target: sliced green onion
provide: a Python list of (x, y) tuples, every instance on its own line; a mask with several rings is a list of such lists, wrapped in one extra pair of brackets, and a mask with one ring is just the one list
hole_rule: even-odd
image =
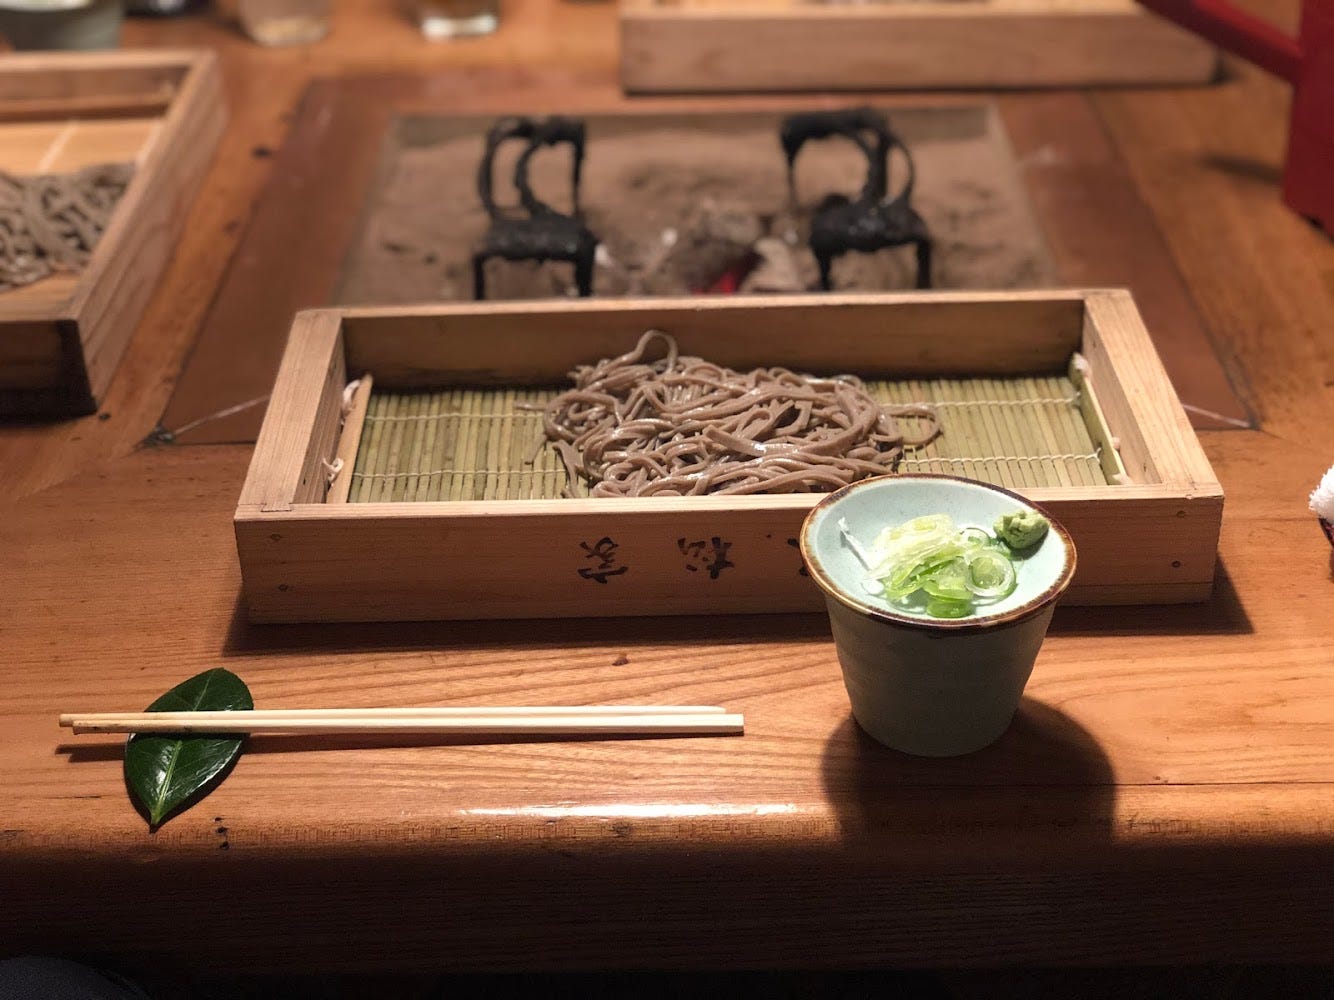
[(992, 599), (1003, 597), (1013, 592), (1017, 584), (1017, 575), (1011, 560), (995, 550), (985, 550), (972, 555), (967, 562), (965, 584), (968, 590), (978, 597)]
[(1013, 593), (1017, 586), (1017, 573), (1010, 546), (983, 528), (974, 526), (956, 527), (948, 514), (933, 514), (882, 529), (868, 548), (859, 544), (844, 521), (838, 524), (843, 538), (869, 572), (863, 582), (867, 592), (883, 596), (891, 604), (934, 617), (956, 619), (975, 613), (980, 605), (995, 602)]
[(960, 538), (967, 543), (975, 543), (988, 546), (994, 545), (996, 539), (984, 529), (973, 526), (967, 526), (959, 530)]
[(954, 601), (938, 598), (934, 598), (926, 604), (926, 613), (934, 617), (948, 619), (956, 619), (968, 616), (973, 610), (971, 602), (963, 601)]

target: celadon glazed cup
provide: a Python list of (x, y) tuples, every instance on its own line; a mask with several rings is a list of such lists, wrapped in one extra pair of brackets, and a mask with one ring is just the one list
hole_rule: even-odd
[[(893, 749), (920, 756), (956, 756), (980, 750), (998, 739), (1007, 729), (1017, 709), (1057, 603), (1075, 574), (1076, 552), (1068, 533), (1047, 513), (1008, 489), (946, 475), (904, 474), (864, 480), (841, 489), (821, 501), (806, 518), (800, 534), (800, 549), (809, 572), (824, 593), (836, 647), (854, 718), (871, 737)], [(867, 570), (840, 531), (839, 522), (844, 519), (853, 537), (867, 547), (881, 530), (929, 514), (948, 513), (959, 527), (976, 526), (990, 531), (999, 516), (1023, 510), (1046, 515), (1052, 526), (1042, 543), (1016, 563), (1017, 581), (1014, 592), (962, 619), (938, 619), (897, 607), (866, 589)]]
[(0, 34), (16, 50), (91, 50), (115, 48), (118, 44), (124, 12), (124, 0), (0, 0)]

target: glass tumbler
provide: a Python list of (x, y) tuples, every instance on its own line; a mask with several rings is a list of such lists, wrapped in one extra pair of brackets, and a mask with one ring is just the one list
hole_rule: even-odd
[(307, 44), (320, 40), (329, 31), (332, 0), (238, 0), (238, 14), (242, 28), (250, 38), (261, 45), (276, 46)]
[(414, 0), (414, 8), (420, 30), (427, 39), (436, 40), (483, 35), (496, 31), (499, 24), (499, 0)]

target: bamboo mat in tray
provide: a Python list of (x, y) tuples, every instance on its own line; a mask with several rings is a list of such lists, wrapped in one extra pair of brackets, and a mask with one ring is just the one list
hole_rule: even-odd
[[(348, 502), (558, 499), (567, 485), (564, 468), (553, 448), (538, 446), (543, 438), (540, 407), (560, 391), (555, 387), (472, 388), (460, 387), (431, 392), (372, 391), (352, 471)], [(1036, 377), (867, 381), (867, 388), (884, 403), (927, 403), (937, 411), (943, 432), (927, 447), (905, 450), (897, 471), (951, 473), (1008, 487), (1108, 485), (1102, 443), (1106, 434), (1090, 427), (1080, 389), (1068, 376), (1053, 375)], [(902, 420), (909, 437), (917, 430), (915, 419)], [(581, 483), (577, 495), (587, 495)]]

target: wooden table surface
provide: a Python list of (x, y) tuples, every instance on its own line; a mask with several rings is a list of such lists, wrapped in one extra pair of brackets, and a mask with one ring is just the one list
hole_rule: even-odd
[[(58, 424), (0, 427), (0, 635), (4, 682), (0, 692), (0, 949), (119, 954), (136, 960), (245, 969), (839, 966), (1334, 960), (1334, 588), (1330, 550), (1306, 508), (1307, 495), (1334, 457), (1334, 242), (1285, 210), (1277, 195), (1289, 97), (1283, 86), (1242, 65), (1213, 88), (1103, 92), (1093, 99), (1260, 428), (1200, 434), (1227, 494), (1215, 597), (1201, 606), (1059, 610), (1014, 727), (996, 746), (964, 760), (922, 761), (879, 749), (852, 724), (825, 621), (806, 617), (260, 628), (245, 623), (230, 518), (249, 455), (249, 446), (145, 447), (243, 228), (303, 86), (319, 74), (514, 65), (609, 77), (615, 66), (614, 10), (608, 4), (520, 0), (505, 4), (503, 29), (490, 39), (429, 46), (381, 0), (340, 0), (332, 36), (314, 47), (268, 51), (245, 43), (221, 16), (130, 24), (126, 44), (216, 46), (223, 58), (232, 121), (184, 239), (97, 416)], [(213, 796), (150, 835), (127, 799), (116, 740), (68, 737), (55, 716), (68, 709), (138, 709), (185, 676), (219, 664), (243, 676), (260, 707), (451, 703), (716, 702), (747, 714), (744, 738), (432, 745), (257, 739)]]

